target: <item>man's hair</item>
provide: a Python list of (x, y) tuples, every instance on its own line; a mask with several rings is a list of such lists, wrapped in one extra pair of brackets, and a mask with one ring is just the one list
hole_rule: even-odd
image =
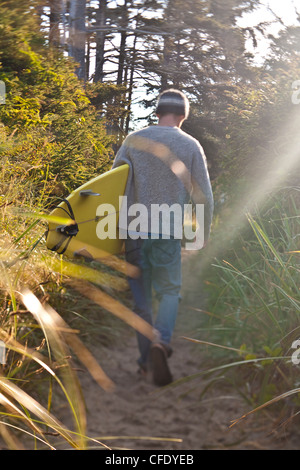
[(159, 96), (158, 103), (156, 109), (156, 114), (162, 117), (168, 114), (174, 114), (178, 116), (183, 116), (187, 119), (189, 112), (189, 102), (187, 98), (181, 91), (174, 89), (169, 89), (162, 92)]

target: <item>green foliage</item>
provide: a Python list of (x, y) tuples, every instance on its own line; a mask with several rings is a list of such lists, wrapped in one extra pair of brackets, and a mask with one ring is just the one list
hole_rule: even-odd
[[(9, 2), (5, 2), (0, 6), (3, 22), (0, 38), (1, 61), (0, 66), (0, 80), (4, 81), (6, 86), (6, 104), (0, 107), (0, 120), (1, 126), (0, 141), (2, 168), (5, 172), (6, 188), (12, 179), (18, 179), (30, 186), (30, 198), (40, 201), (41, 191), (44, 195), (43, 202), (46, 207), (54, 201), (46, 199), (46, 195), (57, 196), (65, 195), (87, 180), (109, 168), (113, 157), (112, 145), (117, 137), (108, 132), (104, 113), (110, 109), (110, 104), (120, 92), (118, 88), (108, 84), (84, 85), (74, 74), (76, 64), (57, 51), (48, 48), (39, 28), (38, 17), (33, 13), (40, 2), (32, 1), (30, 5), (22, 1), (16, 6)], [(122, 112), (119, 104), (114, 106), (113, 112), (120, 115)]]
[(5, 106), (0, 107), (0, 120), (2, 124), (1, 141), (3, 162), (7, 171), (6, 179), (20, 177), (26, 172), (27, 180), (34, 181), (36, 197), (47, 182), (47, 192), (59, 195), (66, 194), (84, 182), (108, 168), (111, 163), (112, 155), (111, 145), (114, 139), (107, 135), (104, 121), (98, 119), (96, 109), (91, 104), (82, 85), (73, 73), (73, 67), (66, 59), (43, 58), (28, 48), (22, 52), (27, 61), (27, 68), (14, 77), (0, 70), (0, 77), (6, 84), (7, 93)]

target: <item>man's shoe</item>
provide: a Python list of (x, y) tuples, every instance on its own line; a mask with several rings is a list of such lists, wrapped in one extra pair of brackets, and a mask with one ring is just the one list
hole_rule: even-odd
[(172, 382), (172, 376), (169, 368), (167, 359), (170, 353), (167, 347), (160, 343), (153, 343), (151, 347), (150, 354), (151, 363), (153, 375), (153, 382), (159, 386), (163, 386), (167, 385)]

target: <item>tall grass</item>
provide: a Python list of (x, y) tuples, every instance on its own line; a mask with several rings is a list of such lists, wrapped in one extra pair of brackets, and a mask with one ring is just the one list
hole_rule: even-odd
[[(0, 434), (9, 448), (22, 449), (24, 444), (31, 445), (25, 437), (31, 437), (36, 448), (44, 447), (56, 448), (50, 436), (55, 436), (55, 442), (65, 448), (88, 449), (92, 443), (94, 447), (106, 447), (105, 443), (89, 438), (86, 433), (87, 421), (84, 398), (76, 371), (76, 364), (80, 362), (104, 391), (109, 393), (115, 385), (79, 337), (79, 331), (70, 327), (66, 320), (49, 303), (55, 303), (57, 296), (65, 298), (72, 293), (72, 297), (81, 300), (82, 310), (78, 305), (73, 313), (73, 321), (75, 316), (80, 317), (79, 325), (84, 325), (85, 321), (93, 321), (93, 317), (85, 319), (88, 314), (98, 306), (98, 313), (109, 312), (153, 340), (154, 330), (120, 301), (119, 296), (125, 302), (127, 284), (118, 271), (113, 274), (105, 272), (105, 266), (97, 268), (60, 259), (54, 254), (49, 255), (43, 247), (31, 252), (31, 256), (23, 259), (19, 251), (25, 252), (23, 247), (16, 248), (14, 244), (1, 249), (0, 274), (1, 283), (0, 330), (0, 346), (6, 349), (4, 365), (0, 366)], [(69, 408), (73, 421), (71, 430), (59, 421), (51, 412), (58, 390)], [(103, 344), (107, 341), (112, 341), (113, 334), (109, 327), (110, 323), (106, 318), (97, 327), (97, 334)], [(17, 439), (15, 431), (23, 434)], [(123, 332), (118, 324), (119, 334)], [(70, 313), (66, 317), (72, 320)], [(63, 314), (68, 310), (64, 307)], [(19, 242), (24, 242), (21, 236)], [(87, 306), (91, 300), (92, 306)]]
[[(90, 447), (107, 448), (104, 443), (88, 437), (85, 403), (75, 365), (80, 362), (105, 392), (113, 391), (114, 385), (103, 365), (99, 364), (80, 338), (79, 331), (74, 325), (85, 326), (87, 331), (90, 322), (103, 344), (114, 338), (113, 328), (114, 324), (108, 317), (112, 314), (150, 338), (155, 332), (120, 301), (120, 297), (126, 302), (127, 283), (124, 275), (127, 269), (126, 263), (107, 257), (103, 264), (68, 261), (46, 249), (43, 235), (49, 218), (42, 210), (47, 204), (51, 185), (36, 196), (34, 178), (14, 176), (3, 160), (0, 176), (1, 189), (0, 212), (0, 347), (5, 350), (4, 364), (0, 364), (0, 435), (6, 446), (11, 449), (34, 448), (65, 448), (86, 449)], [(53, 413), (53, 408), (58, 399), (67, 403), (73, 422), (72, 426), (65, 425)], [(97, 308), (97, 320), (93, 312)], [(118, 323), (119, 334), (123, 333)]]

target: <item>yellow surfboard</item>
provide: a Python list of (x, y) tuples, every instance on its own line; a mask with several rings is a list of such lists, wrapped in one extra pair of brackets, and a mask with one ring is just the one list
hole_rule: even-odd
[[(94, 178), (75, 190), (54, 209), (50, 215), (53, 221), (49, 222), (46, 238), (46, 245), (48, 249), (71, 258), (81, 256), (92, 259), (96, 259), (109, 255), (117, 254), (121, 252), (124, 240), (119, 239), (117, 226), (119, 217), (120, 197), (124, 196), (129, 170), (129, 165), (123, 165)], [(59, 222), (63, 217), (64, 223)]]

